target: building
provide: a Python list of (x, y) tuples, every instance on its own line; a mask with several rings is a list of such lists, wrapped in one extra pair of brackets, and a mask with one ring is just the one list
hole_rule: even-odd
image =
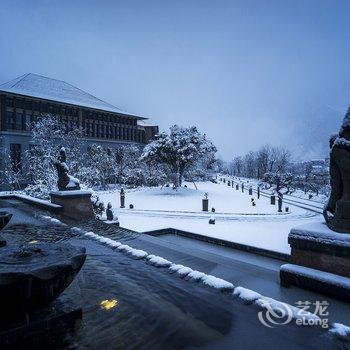
[(20, 164), (24, 153), (29, 147), (31, 139), (30, 134), (30, 124), (36, 121), (40, 116), (47, 115), (55, 116), (70, 127), (79, 126), (84, 132), (84, 137), (87, 143), (96, 143), (106, 147), (116, 148), (122, 144), (134, 144), (142, 146), (149, 142), (158, 132), (158, 126), (143, 124), (146, 118), (125, 112), (114, 106), (95, 97), (90, 94), (63, 81), (62, 81), (30, 73), (0, 85), (0, 147), (9, 151), (14, 164)]

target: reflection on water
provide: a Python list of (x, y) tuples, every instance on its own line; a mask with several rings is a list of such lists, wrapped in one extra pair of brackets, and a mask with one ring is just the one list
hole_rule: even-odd
[[(79, 348), (130, 349), (150, 348), (155, 349), (179, 349), (189, 345), (198, 346), (219, 338), (230, 330), (232, 314), (224, 309), (218, 308), (218, 304), (224, 303), (225, 296), (200, 287), (195, 284), (183, 282), (181, 279), (172, 277), (167, 273), (114, 252), (105, 256), (101, 255), (95, 257), (89, 255), (84, 267), (77, 279), (67, 291), (64, 296), (83, 308), (83, 324), (68, 341), (79, 346)], [(118, 303), (106, 313), (106, 308), (101, 308), (101, 302), (106, 301), (105, 305), (112, 306), (114, 299)]]

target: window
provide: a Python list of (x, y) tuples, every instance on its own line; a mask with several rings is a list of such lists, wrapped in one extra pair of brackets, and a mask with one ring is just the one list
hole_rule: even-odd
[(22, 130), (22, 119), (23, 113), (18, 111), (16, 111), (15, 126), (15, 130)]
[(10, 144), (10, 154), (11, 160), (12, 170), (16, 172), (21, 170), (21, 145), (19, 144)]
[(32, 101), (30, 100), (25, 100), (25, 109), (30, 110), (32, 109)]
[(14, 105), (14, 99), (11, 97), (6, 97), (6, 106), (9, 107), (13, 107)]
[(38, 112), (39, 112), (40, 108), (40, 106), (39, 102), (35, 101), (33, 103), (33, 110), (34, 110)]
[(24, 104), (22, 99), (18, 99), (18, 97), (15, 101), (15, 106), (18, 108), (23, 108), (23, 104)]
[(14, 112), (12, 111), (7, 111), (6, 114), (6, 119), (7, 129), (14, 129)]
[(27, 112), (25, 116), (25, 122), (24, 129), (28, 131), (30, 130), (30, 128), (32, 121), (32, 117), (31, 113)]

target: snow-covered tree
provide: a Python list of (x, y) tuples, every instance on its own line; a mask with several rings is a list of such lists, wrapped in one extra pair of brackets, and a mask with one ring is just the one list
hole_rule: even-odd
[(205, 135), (199, 133), (196, 127), (192, 127), (186, 128), (175, 125), (170, 128), (170, 133), (163, 132), (157, 135), (156, 139), (147, 145), (144, 150), (141, 159), (147, 162), (153, 162), (163, 164), (169, 168), (171, 175), (171, 180), (175, 187), (181, 186), (185, 172), (192, 166), (198, 162), (201, 158), (210, 154), (215, 154), (216, 148), (211, 141), (207, 139)]
[(115, 170), (114, 168), (115, 182), (118, 183), (128, 183), (128, 182), (141, 184), (144, 182), (141, 175), (142, 175), (139, 171), (141, 170), (140, 157), (142, 152), (140, 148), (134, 145), (123, 145), (115, 150), (114, 158)]
[(50, 115), (42, 115), (36, 122), (31, 125), (31, 137), (30, 148), (26, 155), (26, 162), (28, 165), (28, 174), (30, 179), (31, 185), (26, 189), (29, 194), (34, 194), (40, 197), (47, 197), (50, 191), (56, 189), (57, 176), (54, 164), (57, 158), (58, 152), (61, 147), (65, 147), (67, 153), (69, 170), (75, 177), (83, 161), (83, 152), (82, 130), (78, 127), (68, 127), (57, 118)]
[(13, 190), (17, 190), (21, 189), (21, 184), (24, 180), (24, 175), (22, 169), (22, 165), (20, 160), (11, 159), (10, 151), (5, 147), (0, 147), (0, 158), (2, 161), (0, 175), (0, 185), (5, 185), (6, 188)]

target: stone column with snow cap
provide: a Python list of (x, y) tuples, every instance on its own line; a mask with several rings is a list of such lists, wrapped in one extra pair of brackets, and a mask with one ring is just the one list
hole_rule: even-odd
[(65, 147), (60, 147), (59, 154), (57, 159), (54, 164), (56, 168), (58, 177), (57, 185), (58, 191), (50, 192), (51, 202), (53, 203), (62, 206), (64, 215), (74, 219), (81, 220), (92, 219), (94, 217), (91, 199), (92, 191), (84, 191), (80, 189), (80, 184), (79, 180), (69, 174), (69, 168), (67, 164), (67, 159)]
[(290, 264), (281, 265), (280, 274), (281, 284), (285, 286), (293, 285), (302, 288), (309, 289), (350, 302), (350, 174), (350, 109), (348, 109), (338, 136), (330, 138), (330, 165), (331, 193), (324, 209), (325, 222), (321, 220), (292, 228), (288, 237), (288, 242), (291, 248)]

